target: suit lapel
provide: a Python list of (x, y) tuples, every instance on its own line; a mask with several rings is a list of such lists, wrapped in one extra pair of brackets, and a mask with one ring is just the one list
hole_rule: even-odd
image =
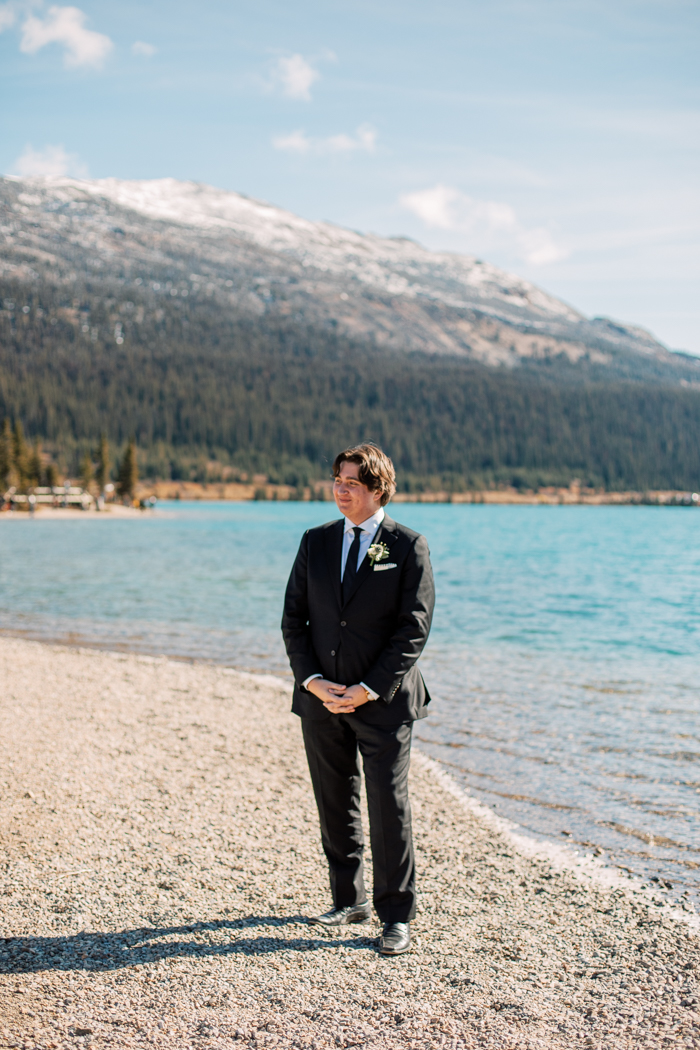
[[(373, 539), (372, 543), (385, 543), (390, 547), (396, 541), (395, 524), (393, 520), (385, 516), (383, 521)], [(351, 589), (344, 604), (347, 605), (367, 577), (373, 569), (369, 556), (366, 554), (357, 573), (354, 584)], [(340, 563), (340, 552), (338, 558), (338, 566)]]
[(325, 539), (326, 558), (334, 593), (339, 606), (342, 606), (340, 571), (341, 563), (342, 544), (344, 527), (344, 519), (342, 519), (326, 530)]

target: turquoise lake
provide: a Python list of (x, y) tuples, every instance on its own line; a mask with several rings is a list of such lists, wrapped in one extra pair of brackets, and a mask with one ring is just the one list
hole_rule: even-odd
[[(609, 863), (667, 883), (668, 896), (697, 895), (700, 882), (700, 514), (696, 509), (639, 507), (540, 507), (469, 505), (398, 505), (390, 514), (428, 537), (436, 574), (437, 602), (433, 632), (421, 664), (434, 700), (430, 717), (415, 725), (417, 745), (444, 765), (470, 792), (536, 837), (565, 842), (582, 852), (598, 852)], [(167, 503), (141, 519), (29, 520), (23, 515), (3, 515), (0, 524), (0, 630), (27, 636), (218, 661), (243, 669), (288, 674), (279, 629), (284, 586), (303, 530), (336, 516), (332, 503), (187, 503)]]

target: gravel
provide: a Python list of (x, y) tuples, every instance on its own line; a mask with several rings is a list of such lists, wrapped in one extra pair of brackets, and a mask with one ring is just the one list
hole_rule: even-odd
[(0, 1046), (31, 1048), (231, 1047), (496, 1048), (598, 1048), (700, 1047), (700, 939), (683, 917), (633, 884), (609, 886), (519, 849), (514, 839), (484, 818), (417, 754), (411, 773), (420, 894), (412, 953), (388, 960), (376, 954), (377, 923), (330, 933), (308, 925), (304, 916), (329, 907), (327, 877), (297, 719), (289, 713), (289, 684), (219, 666), (71, 648), (0, 637), (0, 753), (1, 831)]

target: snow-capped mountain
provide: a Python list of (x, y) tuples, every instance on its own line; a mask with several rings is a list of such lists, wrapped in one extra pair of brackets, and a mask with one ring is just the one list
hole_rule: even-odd
[(200, 184), (169, 179), (137, 181), (36, 177), (0, 179), (0, 276), (28, 281), (41, 280), (64, 284), (84, 280), (146, 285), (162, 296), (186, 296), (203, 290), (225, 307), (240, 313), (288, 316), (312, 324), (334, 325), (339, 332), (371, 341), (378, 347), (466, 355), (489, 365), (514, 364), (525, 358), (584, 358), (604, 364), (619, 355), (639, 355), (672, 365), (673, 356), (646, 331), (599, 318), (592, 320), (528, 282), (470, 256), (430, 251), (410, 240), (362, 234), (326, 223), (308, 221), (267, 203)]

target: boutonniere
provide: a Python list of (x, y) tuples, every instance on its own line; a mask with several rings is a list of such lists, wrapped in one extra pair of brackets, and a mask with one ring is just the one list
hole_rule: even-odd
[(389, 554), (389, 547), (384, 543), (373, 543), (368, 549), (368, 557), (373, 567), (378, 562), (382, 561), (388, 558)]

